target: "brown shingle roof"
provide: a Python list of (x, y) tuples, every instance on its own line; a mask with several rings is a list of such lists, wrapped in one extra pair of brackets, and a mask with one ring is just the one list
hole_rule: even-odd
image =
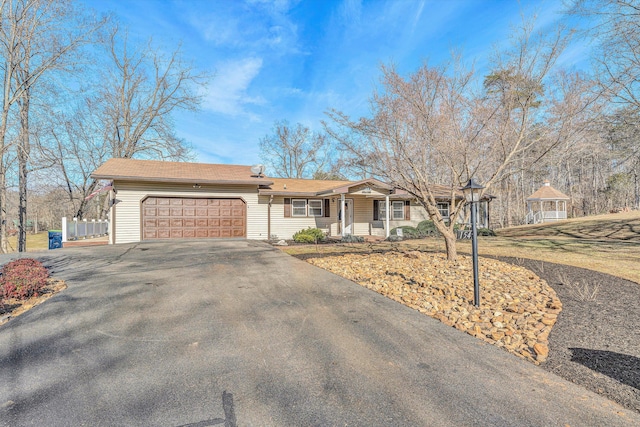
[(287, 195), (314, 196), (320, 193), (352, 183), (351, 181), (327, 180), (296, 179), (292, 178), (270, 178), (269, 180), (274, 182), (269, 188), (264, 188), (260, 189), (260, 194), (269, 195)]
[(550, 186), (550, 182), (545, 181), (543, 186), (526, 199), (526, 200), (530, 201), (541, 200), (568, 200), (571, 198), (566, 195), (558, 190)]
[(112, 158), (100, 166), (91, 176), (97, 179), (109, 179), (133, 181), (175, 182), (196, 183), (241, 184), (269, 185), (274, 181), (264, 177), (260, 178), (251, 174), (250, 166), (177, 162)]

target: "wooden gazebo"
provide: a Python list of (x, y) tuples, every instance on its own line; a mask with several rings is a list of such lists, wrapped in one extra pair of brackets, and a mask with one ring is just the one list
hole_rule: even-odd
[(525, 222), (528, 224), (533, 224), (558, 221), (567, 218), (567, 202), (571, 198), (551, 186), (549, 181), (545, 180), (543, 186), (526, 199), (527, 203), (527, 214)]

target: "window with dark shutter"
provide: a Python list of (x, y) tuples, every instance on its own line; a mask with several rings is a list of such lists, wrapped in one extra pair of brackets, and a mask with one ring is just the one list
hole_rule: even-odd
[(373, 220), (375, 221), (379, 220), (379, 201), (377, 200), (373, 200)]
[(291, 199), (289, 198), (284, 198), (284, 217), (286, 218), (291, 217)]
[(330, 217), (330, 199), (324, 199), (324, 217)]
[(410, 220), (410, 201), (405, 201), (405, 220)]

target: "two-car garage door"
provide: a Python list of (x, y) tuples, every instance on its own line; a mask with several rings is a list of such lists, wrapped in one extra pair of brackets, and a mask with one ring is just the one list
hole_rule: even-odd
[(246, 237), (246, 204), (242, 199), (232, 198), (190, 198), (168, 197), (147, 197), (142, 203), (142, 240), (151, 239), (192, 238), (221, 238)]

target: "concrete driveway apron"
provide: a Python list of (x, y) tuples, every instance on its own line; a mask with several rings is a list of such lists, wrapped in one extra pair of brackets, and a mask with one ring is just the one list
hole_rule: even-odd
[(67, 281), (68, 289), (0, 328), (0, 426), (465, 426), (640, 426), (640, 415), (456, 330), (346, 280), (291, 257), (261, 242), (241, 241), (160, 242), (57, 250), (38, 255), (57, 277)]

